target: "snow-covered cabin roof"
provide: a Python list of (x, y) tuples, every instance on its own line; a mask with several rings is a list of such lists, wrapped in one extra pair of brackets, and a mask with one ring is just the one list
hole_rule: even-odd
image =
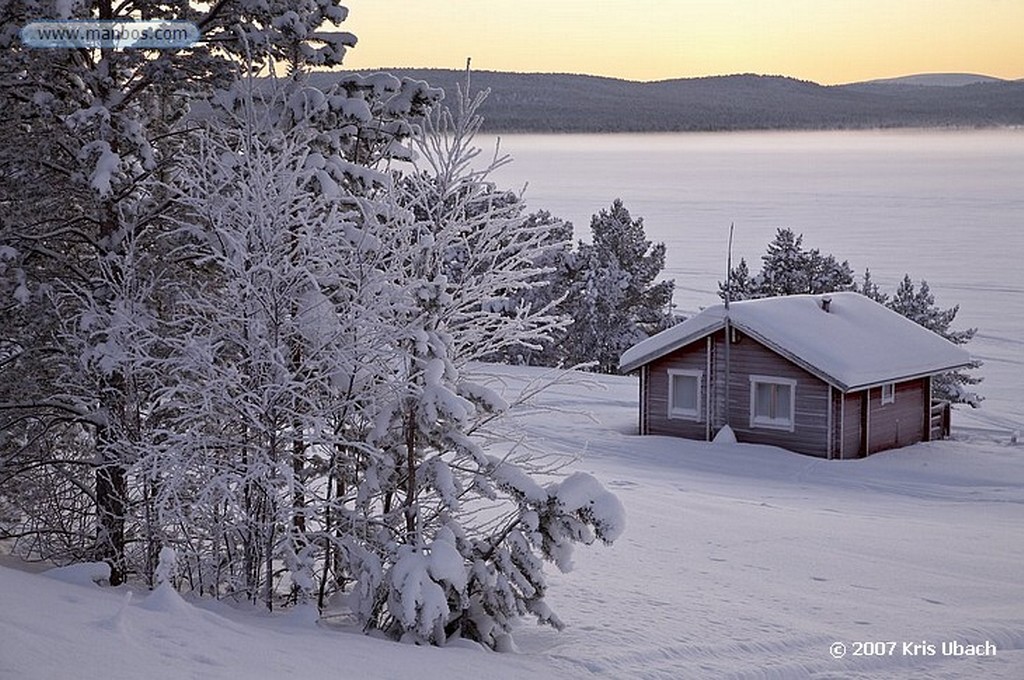
[[(796, 295), (734, 302), (730, 305), (729, 319), (732, 326), (820, 378), (845, 391), (931, 375), (967, 366), (971, 363), (970, 355), (963, 349), (871, 299), (854, 292), (838, 292), (827, 295)], [(725, 305), (715, 305), (684, 321), (631, 347), (620, 358), (620, 371), (629, 372), (725, 327)], [(831, 299), (824, 311), (823, 298)]]

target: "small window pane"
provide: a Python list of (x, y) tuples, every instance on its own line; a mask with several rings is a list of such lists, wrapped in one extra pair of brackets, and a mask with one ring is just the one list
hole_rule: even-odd
[(691, 411), (695, 412), (697, 409), (697, 378), (693, 376), (687, 376), (675, 375), (673, 378), (673, 408), (676, 410)]
[(783, 378), (751, 376), (750, 382), (751, 386), (750, 398), (751, 418), (750, 427), (763, 427), (775, 429), (785, 429), (793, 431), (794, 425), (794, 405), (796, 382)]
[(772, 396), (774, 385), (767, 383), (756, 383), (755, 408), (755, 416), (762, 418), (772, 418)]
[(701, 398), (700, 391), (702, 373), (696, 372), (671, 371), (669, 375), (669, 416), (673, 417), (700, 421)]
[(775, 394), (776, 398), (775, 407), (773, 418), (788, 419), (791, 411), (791, 388), (787, 385), (775, 385)]

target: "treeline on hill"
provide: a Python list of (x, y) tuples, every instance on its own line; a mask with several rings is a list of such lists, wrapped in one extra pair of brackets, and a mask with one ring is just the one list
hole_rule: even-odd
[[(875, 83), (829, 86), (777, 76), (737, 75), (644, 82), (629, 81), (593, 76), (561, 74), (527, 74), (482, 71), (473, 73), (474, 87), (492, 91), (482, 110), (484, 132), (646, 132), (805, 129), (862, 129), (904, 127), (975, 127), (1024, 125), (1024, 81), (989, 81), (956, 86), (927, 86)], [(424, 80), (450, 92), (462, 76), (459, 71), (434, 69), (391, 69), (398, 75)], [(328, 83), (339, 76), (319, 72), (313, 76), (315, 82)]]

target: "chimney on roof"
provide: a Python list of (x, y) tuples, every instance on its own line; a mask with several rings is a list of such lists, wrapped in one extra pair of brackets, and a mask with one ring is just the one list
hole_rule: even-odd
[(827, 295), (823, 295), (820, 299), (820, 304), (821, 308), (824, 312), (829, 313), (832, 300), (831, 296)]

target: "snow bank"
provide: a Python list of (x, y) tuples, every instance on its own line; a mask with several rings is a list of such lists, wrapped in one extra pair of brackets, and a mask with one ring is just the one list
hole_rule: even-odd
[(110, 566), (104, 562), (88, 562), (53, 568), (42, 573), (46, 577), (73, 584), (89, 586), (95, 585), (102, 581), (108, 581), (110, 577)]
[(734, 432), (729, 425), (724, 425), (718, 432), (713, 439), (713, 443), (718, 444), (736, 444), (737, 440)]

